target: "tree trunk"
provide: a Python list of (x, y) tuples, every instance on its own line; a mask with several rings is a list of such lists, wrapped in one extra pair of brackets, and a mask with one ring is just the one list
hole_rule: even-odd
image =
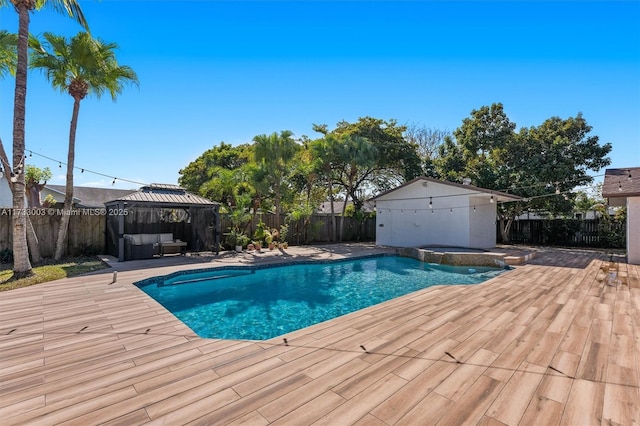
[[(27, 84), (28, 52), (29, 20), (29, 11), (27, 3), (20, 1), (15, 6), (19, 19), (17, 54), (17, 61), (15, 83), (13, 128), (13, 165), (16, 178), (14, 183), (13, 200), (14, 213), (12, 217), (13, 227), (13, 253), (14, 259), (13, 272), (16, 279), (32, 275), (32, 269), (28, 252), (26, 234), (26, 216), (24, 215), (25, 199), (24, 162), (25, 138), (25, 108)], [(9, 169), (5, 172), (12, 173)]]
[(340, 222), (339, 235), (339, 242), (343, 242), (343, 235), (344, 223), (346, 208), (348, 201), (349, 195), (349, 191), (346, 191), (344, 204), (343, 204)]
[[(28, 250), (31, 256), (31, 261), (38, 264), (41, 260), (41, 255), (39, 249), (39, 242), (29, 216), (26, 216), (26, 235), (28, 246)], [(1, 138), (0, 140), (0, 163), (5, 171), (7, 171), (11, 169)], [(15, 190), (9, 176), (5, 173), (4, 177), (7, 181), (10, 190), (13, 196)]]
[(500, 231), (502, 242), (503, 243), (508, 244), (509, 242), (509, 232), (511, 227), (513, 223), (513, 218), (511, 217), (507, 219), (500, 219)]
[(44, 185), (40, 185), (37, 183), (33, 184), (26, 184), (26, 193), (28, 205), (29, 208), (37, 208), (42, 207), (40, 196), (40, 191)]
[(334, 243), (335, 239), (336, 230), (335, 225), (335, 216), (334, 201), (331, 176), (328, 181), (329, 197), (330, 203), (330, 218), (329, 241)]
[(76, 98), (74, 101), (72, 117), (70, 128), (67, 164), (66, 185), (64, 205), (56, 242), (54, 260), (60, 260), (64, 254), (65, 250), (65, 244), (70, 216), (73, 205), (73, 175), (75, 155), (75, 140), (80, 103), (80, 99)]
[(40, 263), (41, 259), (41, 254), (39, 250), (39, 241), (31, 220), (28, 215), (26, 218), (26, 236), (28, 245), (28, 249), (31, 257), (31, 261), (35, 264)]

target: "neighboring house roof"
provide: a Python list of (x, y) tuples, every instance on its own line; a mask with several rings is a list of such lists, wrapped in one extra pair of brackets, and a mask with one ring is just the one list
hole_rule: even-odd
[(106, 204), (115, 204), (122, 201), (126, 204), (157, 205), (161, 206), (164, 205), (173, 207), (196, 206), (218, 206), (221, 204), (188, 192), (183, 188), (176, 185), (164, 184), (151, 184), (146, 186), (141, 187), (138, 191), (132, 192), (126, 195), (110, 201)]
[[(78, 186), (74, 186), (74, 203), (82, 207), (104, 207), (106, 202), (118, 198), (122, 197), (134, 191), (135, 190), (127, 190), (107, 188), (86, 187)], [(45, 189), (61, 194), (64, 197), (66, 189), (65, 185), (46, 185)]]
[(373, 201), (405, 187), (421, 181), (428, 184), (429, 182), (453, 187), (466, 189), (470, 191), (478, 192), (493, 195), (496, 200), (503, 202), (520, 200), (523, 198), (516, 195), (498, 191), (491, 190), (470, 185), (440, 180), (427, 177), (418, 177), (395, 188), (379, 194), (369, 201)]
[(608, 169), (606, 170), (602, 189), (602, 196), (606, 198), (614, 198), (636, 196), (640, 196), (640, 167), (634, 167), (632, 168), (624, 168)]

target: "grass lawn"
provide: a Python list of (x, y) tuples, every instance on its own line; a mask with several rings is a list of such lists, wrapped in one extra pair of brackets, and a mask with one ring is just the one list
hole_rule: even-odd
[(62, 260), (53, 264), (53, 261), (33, 267), (34, 276), (16, 280), (12, 280), (13, 270), (12, 272), (13, 264), (0, 264), (0, 292), (14, 289), (73, 276), (106, 268), (107, 266), (96, 257), (82, 257)]

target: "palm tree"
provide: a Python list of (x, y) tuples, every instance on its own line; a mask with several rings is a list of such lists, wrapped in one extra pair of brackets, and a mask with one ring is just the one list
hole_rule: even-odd
[(334, 190), (333, 186), (334, 176), (334, 167), (336, 162), (337, 152), (337, 148), (339, 145), (339, 140), (334, 134), (327, 134), (322, 138), (317, 140), (312, 143), (312, 148), (313, 154), (316, 159), (316, 166), (326, 182), (330, 205), (330, 227), (329, 240), (334, 242), (336, 238), (334, 202)]
[[(104, 92), (108, 92), (113, 100), (122, 92), (125, 84), (138, 84), (138, 79), (134, 71), (130, 67), (119, 65), (115, 57), (114, 51), (118, 46), (114, 43), (107, 43), (98, 39), (93, 39), (87, 32), (81, 32), (69, 40), (64, 37), (48, 33), (43, 34), (48, 46), (34, 43), (31, 61), (31, 68), (43, 70), (55, 89), (68, 93), (74, 99), (72, 117), (70, 127), (67, 166), (65, 199), (63, 210), (68, 211), (72, 208), (73, 194), (73, 175), (75, 155), (75, 140), (80, 103), (87, 95), (92, 94), (99, 98)], [(69, 215), (65, 214), (61, 219), (54, 257), (57, 261), (64, 254), (64, 242), (66, 237), (69, 220)]]
[(3, 79), (8, 71), (11, 75), (15, 75), (15, 67), (17, 60), (17, 35), (16, 35), (5, 30), (0, 30), (0, 79)]
[(281, 131), (279, 134), (275, 132), (270, 135), (263, 134), (254, 137), (255, 147), (255, 158), (264, 170), (266, 179), (269, 183), (274, 194), (275, 218), (276, 230), (280, 225), (281, 203), (283, 193), (286, 185), (285, 181), (287, 176), (290, 171), (290, 165), (299, 146), (292, 137), (293, 133), (289, 131)]
[(353, 200), (357, 212), (360, 208), (357, 204), (356, 191), (368, 177), (367, 170), (371, 170), (371, 166), (375, 163), (378, 153), (376, 147), (365, 137), (354, 135), (342, 135), (340, 143), (336, 147), (337, 158), (338, 158), (336, 167), (338, 175), (337, 182), (345, 189), (345, 198), (342, 210), (339, 232), (339, 240), (342, 241), (344, 224), (344, 217), (349, 197)]
[[(0, 0), (0, 8), (12, 4), (18, 15), (18, 30), (17, 53), (13, 124), (13, 166), (16, 172), (23, 167), (25, 143), (25, 110), (27, 83), (29, 29), (30, 13), (35, 10), (39, 10), (44, 7), (49, 7), (59, 12), (63, 12), (74, 19), (88, 30), (87, 24), (78, 2), (74, 0)], [(16, 279), (31, 275), (32, 271), (27, 245), (26, 232), (26, 220), (24, 215), (13, 215), (13, 252), (14, 258), (13, 275)], [(24, 173), (16, 173), (16, 182), (14, 182), (13, 205), (15, 211), (23, 211), (25, 204), (25, 188)]]

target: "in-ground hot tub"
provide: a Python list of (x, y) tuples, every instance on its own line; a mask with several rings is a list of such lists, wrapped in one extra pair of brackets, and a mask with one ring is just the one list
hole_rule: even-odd
[(508, 255), (504, 253), (492, 252), (480, 249), (460, 247), (434, 246), (424, 246), (426, 247), (398, 248), (399, 255), (414, 258), (428, 263), (457, 265), (502, 267), (509, 268), (505, 259)]

